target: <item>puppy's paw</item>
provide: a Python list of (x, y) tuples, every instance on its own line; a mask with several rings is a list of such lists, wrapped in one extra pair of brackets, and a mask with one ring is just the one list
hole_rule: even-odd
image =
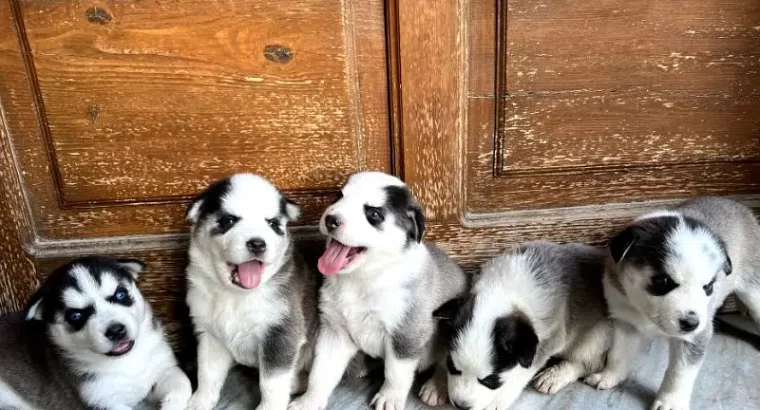
[(651, 407), (651, 410), (689, 410), (690, 405), (688, 397), (682, 397), (681, 395), (673, 394), (664, 394), (660, 393)]
[(172, 393), (174, 394), (169, 394), (162, 399), (160, 407), (161, 410), (184, 410), (188, 408), (190, 397), (189, 395), (182, 393)]
[(404, 410), (406, 400), (407, 399), (408, 391), (401, 391), (398, 389), (392, 389), (385, 384), (375, 396), (370, 404), (374, 407), (375, 410)]
[(584, 379), (584, 383), (585, 383), (599, 390), (605, 390), (610, 389), (616, 386), (622, 382), (624, 378), (612, 372), (602, 371), (603, 372), (596, 373), (589, 376)]
[(436, 376), (433, 376), (425, 382), (419, 392), (419, 396), (422, 401), (429, 406), (438, 406), (445, 405), (448, 401), (448, 394), (445, 380), (443, 381), (437, 380)]
[(536, 376), (533, 382), (533, 385), (535, 389), (544, 394), (554, 394), (569, 384), (576, 380), (576, 374), (568, 363), (563, 362), (550, 367), (544, 370)]
[(300, 397), (290, 402), (288, 406), (288, 410), (325, 410), (327, 406), (327, 400), (322, 400), (316, 399), (308, 394), (308, 392)]
[(283, 402), (277, 403), (272, 401), (264, 402), (262, 401), (256, 408), (256, 410), (285, 410), (289, 407), (287, 402)]
[(213, 410), (218, 400), (218, 397), (200, 392), (196, 392), (196, 393), (192, 395), (188, 403), (187, 408), (189, 410)]

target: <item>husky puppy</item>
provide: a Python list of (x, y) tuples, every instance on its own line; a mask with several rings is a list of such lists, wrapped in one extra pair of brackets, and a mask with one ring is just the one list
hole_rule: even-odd
[(392, 176), (377, 172), (363, 172), (352, 175), (342, 190), (338, 200), (327, 208), (320, 221), (320, 231), (328, 237), (325, 251), (318, 263), (318, 268), (327, 277), (320, 292), (321, 327), (306, 393), (291, 403), (291, 409), (325, 409), (331, 393), (340, 380), (345, 368), (354, 354), (361, 351), (372, 357), (384, 359), (385, 383), (372, 401), (377, 410), (403, 409), (417, 369), (426, 369), (440, 360), (442, 351), (434, 336), (435, 328), (432, 312), (446, 301), (466, 291), (467, 278), (460, 268), (438, 248), (422, 240), (425, 229), (425, 221), (421, 208), (403, 182)]
[[(525, 244), (519, 248), (505, 252), (484, 265), (469, 295), (449, 301), (434, 313), (449, 341), (448, 370), (448, 391), (452, 405), (460, 409), (487, 410), (506, 410), (515, 402), (526, 385), (532, 380), (539, 391), (552, 394), (581, 377), (597, 372), (602, 368), (610, 329), (603, 300), (602, 281), (605, 254), (602, 249), (579, 244), (560, 245), (539, 241)], [(559, 358), (558, 362), (536, 375), (552, 357)]]
[(652, 409), (659, 410), (688, 409), (693, 386), (713, 331), (713, 317), (729, 293), (735, 292), (748, 307), (756, 323), (760, 322), (760, 226), (749, 208), (731, 200), (705, 197), (688, 201), (671, 210), (654, 212), (641, 216), (610, 240), (604, 289), (611, 316), (614, 320), (613, 340), (604, 370), (588, 378), (586, 382), (601, 389), (611, 388), (626, 378), (643, 337), (666, 337), (669, 341), (670, 355), (669, 364)]
[(212, 409), (217, 402), (229, 369), (236, 363), (260, 369), (261, 410), (281, 410), (287, 407), (292, 389), (302, 389), (299, 383), (300, 372), (308, 370), (311, 364), (314, 340), (318, 325), (317, 298), (319, 275), (307, 267), (288, 233), (287, 223), (299, 219), (301, 215), (300, 207), (284, 197), (276, 187), (260, 176), (251, 174), (237, 174), (212, 184), (191, 203), (187, 215), (192, 227), (187, 274), (189, 285), (187, 300), (198, 340), (198, 388), (191, 399), (190, 409)]
[(144, 269), (144, 264), (138, 260), (88, 257), (75, 260), (55, 270), (32, 297), (25, 314), (26, 322), (3, 320), (0, 328), (0, 408), (26, 409), (93, 408), (127, 410), (147, 398), (161, 402), (161, 409), (185, 409), (191, 394), (190, 381), (180, 368), (159, 324), (154, 318), (150, 306), (143, 298), (135, 283), (136, 278)]

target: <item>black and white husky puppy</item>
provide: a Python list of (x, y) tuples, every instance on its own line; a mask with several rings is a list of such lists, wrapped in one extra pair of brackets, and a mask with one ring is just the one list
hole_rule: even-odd
[[(605, 310), (602, 288), (605, 255), (602, 249), (579, 244), (560, 245), (542, 241), (527, 243), (516, 249), (505, 252), (485, 264), (476, 279), (470, 295), (448, 302), (435, 312), (449, 338), (448, 387), (451, 403), (460, 409), (485, 410), (505, 410), (511, 407), (531, 379), (536, 389), (544, 393), (555, 393), (571, 382), (600, 370), (603, 365), (610, 329)], [(541, 371), (551, 357), (560, 358), (559, 362)]]
[(607, 266), (604, 283), (605, 294), (614, 323), (613, 341), (604, 371), (587, 378), (587, 382), (601, 389), (611, 388), (625, 380), (643, 338), (663, 337), (669, 340), (670, 357), (668, 367), (656, 399), (651, 408), (655, 410), (684, 410), (689, 408), (693, 386), (713, 332), (713, 320), (716, 312), (729, 294), (735, 292), (748, 308), (756, 323), (760, 324), (760, 225), (750, 209), (734, 201), (721, 198), (705, 197), (688, 201), (672, 209), (648, 213), (636, 219), (610, 240)]
[(283, 196), (277, 188), (264, 178), (253, 174), (236, 174), (211, 185), (191, 203), (187, 215), (192, 227), (187, 274), (189, 285), (187, 300), (198, 340), (198, 388), (191, 399), (190, 410), (210, 409), (215, 406), (229, 370), (235, 363), (259, 368), (261, 397), (258, 410), (284, 410), (289, 402), (291, 391), (298, 391), (311, 364), (314, 341), (318, 325), (317, 300), (319, 273), (309, 268), (296, 250), (286, 224), (301, 217), (301, 208)]
[(137, 277), (144, 269), (144, 264), (138, 260), (88, 257), (75, 260), (56, 269), (33, 296), (25, 313), (25, 322), (4, 319), (0, 324), (0, 408), (35, 409), (63, 409), (88, 407), (115, 410), (131, 409), (144, 399), (159, 401), (163, 410), (184, 410), (191, 395), (191, 384), (180, 368), (160, 326), (153, 316), (150, 306), (143, 298), (135, 283)]
[[(417, 370), (424, 369), (441, 361), (444, 352), (435, 336), (436, 327), (432, 312), (446, 301), (466, 291), (467, 279), (464, 273), (443, 251), (423, 240), (425, 220), (420, 206), (404, 183), (395, 177), (377, 172), (361, 172), (351, 176), (341, 191), (340, 198), (326, 209), (320, 223), (320, 231), (327, 236), (326, 250), (318, 262), (318, 269), (327, 277), (320, 293), (320, 314), (321, 326), (307, 392), (291, 403), (291, 409), (311, 410), (324, 409), (333, 390), (339, 382), (350, 359), (359, 351), (376, 358), (383, 358), (385, 365), (385, 383), (372, 401), (376, 410), (403, 410)], [(437, 378), (433, 377), (421, 393), (423, 400), (436, 404), (441, 398), (428, 393)]]

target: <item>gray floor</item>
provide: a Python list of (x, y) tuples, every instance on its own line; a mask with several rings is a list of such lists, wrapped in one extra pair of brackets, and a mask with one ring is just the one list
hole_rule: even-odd
[[(692, 400), (692, 409), (760, 409), (760, 351), (746, 341), (724, 334), (716, 334), (709, 347), (705, 363), (699, 375)], [(619, 387), (610, 391), (597, 391), (579, 382), (572, 385), (554, 396), (542, 395), (528, 387), (513, 410), (540, 409), (584, 410), (593, 409), (647, 409), (652, 402), (667, 365), (667, 347), (663, 340), (653, 342), (640, 354), (630, 377)], [(238, 368), (231, 373), (223, 392), (223, 397), (218, 409), (254, 409), (258, 399), (256, 377), (253, 371)], [(344, 380), (330, 399), (329, 410), (355, 410), (370, 409), (368, 402), (380, 386), (381, 380)], [(415, 394), (407, 403), (407, 410), (431, 409), (419, 401)], [(450, 410), (455, 408), (447, 406), (438, 409)]]

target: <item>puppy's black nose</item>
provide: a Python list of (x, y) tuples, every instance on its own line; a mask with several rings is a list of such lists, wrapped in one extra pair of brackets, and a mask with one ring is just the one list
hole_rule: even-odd
[(679, 319), (679, 324), (682, 331), (686, 332), (690, 332), (696, 329), (699, 325), (699, 321), (698, 316), (689, 314), (691, 315)]
[(106, 330), (105, 335), (109, 340), (114, 341), (120, 340), (125, 338), (126, 334), (126, 327), (122, 324), (118, 323), (110, 324)]
[(457, 409), (464, 410), (470, 410), (471, 408), (471, 406), (467, 406), (463, 403), (455, 401), (452, 401), (452, 403)]
[(331, 232), (336, 229), (341, 225), (341, 221), (334, 215), (327, 215), (325, 218), (325, 225), (327, 229)]
[(248, 250), (256, 254), (260, 254), (264, 252), (266, 249), (266, 245), (264, 241), (262, 239), (258, 238), (254, 238), (247, 241), (246, 245), (247, 245)]

